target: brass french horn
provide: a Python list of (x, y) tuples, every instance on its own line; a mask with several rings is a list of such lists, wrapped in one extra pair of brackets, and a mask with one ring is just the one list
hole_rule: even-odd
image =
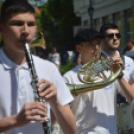
[[(107, 86), (115, 81), (115, 80), (120, 74), (122, 70), (121, 66), (113, 63), (112, 58), (109, 59), (109, 60), (105, 57), (102, 57), (98, 58), (89, 62), (82, 66), (82, 68), (78, 70), (78, 74), (77, 72), (78, 78), (83, 84), (66, 84), (68, 87), (73, 96), (75, 96), (91, 91), (95, 90), (100, 89)], [(40, 32), (38, 32), (37, 35), (32, 43), (30, 47), (43, 47), (41, 48), (45, 49), (45, 41), (42, 33)], [(111, 74), (107, 77), (104, 72), (105, 71), (109, 71), (109, 74)]]
[[(107, 86), (115, 81), (115, 80), (120, 74), (122, 70), (121, 66), (113, 63), (112, 58), (109, 59), (109, 61), (106, 57), (102, 57), (91, 61), (82, 66), (83, 67), (79, 69), (77, 74), (78, 78), (83, 84), (75, 85), (77, 84), (67, 84), (68, 87), (73, 96), (76, 96), (90, 91), (100, 89)], [(108, 77), (106, 76), (104, 71), (109, 71), (109, 75)]]

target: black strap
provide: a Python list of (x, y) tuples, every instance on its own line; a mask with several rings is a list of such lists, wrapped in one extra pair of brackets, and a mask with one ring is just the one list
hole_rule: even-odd
[(125, 60), (123, 51), (120, 51), (119, 53), (121, 58), (125, 65)]
[[(126, 103), (126, 98), (121, 95), (122, 94), (117, 93), (117, 104), (124, 103)], [(125, 61), (124, 54), (123, 52), (125, 51), (120, 51), (119, 53), (121, 58), (125, 65)], [(123, 73), (123, 75), (124, 75), (124, 74)], [(122, 77), (122, 76), (121, 75), (121, 77)]]

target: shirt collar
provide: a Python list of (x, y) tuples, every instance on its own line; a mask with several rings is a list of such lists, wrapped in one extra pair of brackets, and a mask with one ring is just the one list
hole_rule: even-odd
[(26, 63), (20, 66), (15, 63), (10, 59), (9, 59), (5, 53), (3, 48), (1, 48), (0, 53), (0, 59), (5, 69), (11, 70), (12, 69), (17, 68), (21, 68), (28, 69), (28, 64)]
[[(113, 58), (112, 57), (108, 55), (105, 51), (102, 50), (101, 53), (105, 55), (107, 57)], [(117, 55), (120, 55), (118, 51), (115, 51), (119, 54)]]
[(76, 67), (77, 72), (82, 66), (81, 61)]

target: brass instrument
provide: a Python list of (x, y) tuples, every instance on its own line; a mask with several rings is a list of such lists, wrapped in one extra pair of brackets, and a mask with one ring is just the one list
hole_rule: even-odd
[[(78, 70), (78, 78), (83, 84), (75, 85), (77, 84), (67, 84), (68, 87), (73, 96), (76, 96), (90, 91), (100, 89), (114, 82), (115, 80), (120, 74), (122, 70), (121, 66), (113, 63), (112, 58), (109, 59), (111, 60), (107, 60), (107, 58), (101, 56), (101, 57), (91, 61), (82, 66), (82, 68)], [(42, 34), (39, 32), (38, 38), (41, 40), (36, 40), (33, 46), (30, 47), (41, 46), (41, 48), (43, 44), (46, 44), (40, 39), (43, 39)], [(109, 74), (108, 79), (104, 72), (104, 71), (108, 71), (110, 72), (110, 76)]]
[(36, 47), (40, 47), (44, 49), (46, 49), (45, 42), (45, 38), (44, 40), (43, 33), (39, 31), (38, 31), (34, 39), (33, 40), (31, 46), (30, 44), (30, 48)]
[[(38, 82), (38, 78), (34, 64), (31, 52), (29, 46), (30, 45), (26, 42), (24, 42), (24, 46), (26, 58), (29, 68), (32, 80), (32, 86), (34, 91), (34, 95), (35, 101), (41, 102), (43, 103), (47, 103), (44, 98), (40, 97), (39, 94), (38, 89), (36, 85)], [(35, 37), (31, 46), (30, 47), (42, 46), (44, 49), (43, 45), (45, 44), (45, 39), (44, 41), (43, 34), (39, 32), (38, 33), (36, 37)], [(48, 117), (44, 117), (47, 119), (43, 122), (42, 121), (44, 132), (46, 134), (51, 134), (51, 128), (50, 119)], [(37, 42), (38, 40), (39, 42), (39, 43)]]
[[(67, 84), (68, 87), (73, 96), (76, 96), (90, 91), (100, 89), (107, 86), (108, 85), (114, 82), (115, 80), (120, 74), (122, 70), (121, 66), (113, 63), (112, 58), (108, 59), (104, 57), (102, 57), (91, 61), (82, 66), (82, 68), (78, 70), (77, 76), (78, 74), (78, 78), (82, 83), (86, 83), (84, 84), (76, 84), (78, 85), (72, 84)], [(110, 73), (108, 77), (105, 75), (104, 71), (109, 71), (109, 73)], [(114, 72), (115, 70), (115, 74)]]

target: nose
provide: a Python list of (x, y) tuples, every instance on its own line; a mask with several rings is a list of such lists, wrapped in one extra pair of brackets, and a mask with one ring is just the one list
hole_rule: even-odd
[(94, 51), (95, 55), (95, 58), (99, 58), (100, 54), (101, 49), (100, 51), (100, 45), (95, 45)]
[(100, 45), (96, 44), (94, 49), (96, 50), (94, 51), (99, 51), (101, 47)]
[(114, 37), (112, 38), (117, 39), (118, 39), (114, 33)]
[(22, 34), (27, 35), (29, 34), (29, 30), (27, 24), (25, 24), (23, 25)]

